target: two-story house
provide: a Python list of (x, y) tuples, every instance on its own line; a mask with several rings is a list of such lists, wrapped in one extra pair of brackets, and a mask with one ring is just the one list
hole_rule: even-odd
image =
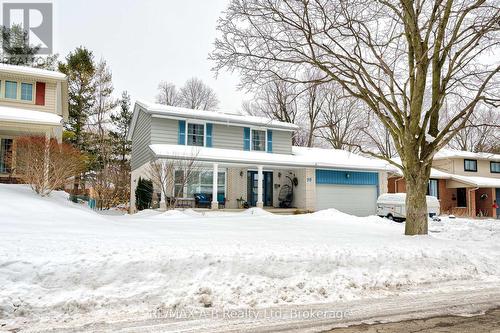
[[(131, 212), (135, 211), (135, 191), (139, 177), (148, 178), (151, 162), (159, 159), (174, 160), (195, 158), (197, 164), (205, 165), (203, 170), (190, 179), (188, 184), (179, 184), (183, 189), (172, 189), (172, 195), (179, 192), (183, 198), (192, 198), (197, 193), (205, 193), (211, 197), (211, 207), (216, 210), (222, 200), (227, 208), (238, 208), (238, 201), (245, 200), (250, 206), (263, 207), (279, 207), (279, 189), (296, 177), (296, 184), (293, 188), (293, 207), (310, 210), (333, 208), (349, 213), (362, 216), (375, 214), (377, 194), (386, 192), (387, 180), (386, 163), (340, 150), (298, 147), (292, 146), (292, 134), (298, 129), (296, 125), (254, 116), (230, 114), (221, 112), (194, 110), (136, 101), (129, 137), (132, 142), (131, 167)], [(176, 170), (175, 177), (183, 180), (183, 170)]]
[(15, 163), (16, 137), (25, 136), (44, 136), (48, 138), (55, 138), (59, 141), (62, 141), (63, 122), (68, 116), (68, 91), (66, 76), (58, 72), (22, 66), (0, 64), (0, 182), (9, 182), (16, 181), (16, 167)]
[[(475, 153), (450, 149), (443, 149), (435, 155), (432, 165), (431, 176), (428, 188), (428, 194), (437, 197), (441, 203), (441, 212), (455, 215), (476, 217), (481, 216), (492, 217), (500, 215), (500, 209), (496, 211), (493, 207), (494, 200), (500, 201), (500, 155), (487, 153)], [(406, 189), (405, 179), (399, 174), (392, 174), (388, 180), (388, 192), (393, 193), (404, 193)]]

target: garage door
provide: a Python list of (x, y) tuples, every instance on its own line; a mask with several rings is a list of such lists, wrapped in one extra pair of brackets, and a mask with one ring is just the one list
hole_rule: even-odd
[(351, 171), (347, 170), (324, 170), (316, 169), (316, 210), (333, 208), (346, 213), (358, 216), (367, 216), (376, 214), (376, 204), (378, 192), (378, 172)]
[(352, 186), (338, 185), (321, 184), (316, 186), (316, 210), (334, 208), (342, 212), (358, 216), (364, 216), (375, 215), (376, 211), (377, 190), (377, 186), (368, 186), (356, 185)]

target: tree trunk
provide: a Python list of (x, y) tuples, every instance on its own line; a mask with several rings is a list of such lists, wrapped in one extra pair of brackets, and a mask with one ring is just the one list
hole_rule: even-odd
[(422, 167), (418, 164), (408, 170), (407, 171), (405, 176), (406, 182), (406, 216), (405, 235), (423, 235), (428, 233), (428, 214), (426, 196), (430, 172), (430, 168)]

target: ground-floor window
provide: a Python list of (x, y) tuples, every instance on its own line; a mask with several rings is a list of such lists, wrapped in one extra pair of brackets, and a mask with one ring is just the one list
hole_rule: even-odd
[[(191, 172), (190, 176), (184, 181), (185, 174), (184, 170), (175, 170), (175, 177), (174, 196), (181, 197), (192, 198), (197, 193), (201, 193), (209, 195), (213, 193), (213, 171), (197, 171)], [(221, 170), (218, 174), (218, 202), (225, 198), (226, 184), (226, 172)]]
[(429, 181), (427, 195), (433, 196), (439, 199), (438, 180), (436, 179), (430, 179)]
[(12, 152), (12, 139), (0, 139), (0, 173), (10, 173), (11, 171), (10, 159)]

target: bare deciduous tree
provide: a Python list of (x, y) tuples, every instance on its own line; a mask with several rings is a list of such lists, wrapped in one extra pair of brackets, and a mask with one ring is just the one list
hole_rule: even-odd
[[(376, 154), (401, 169), (407, 183), (407, 216), (405, 235), (427, 234), (427, 215), (426, 194), (433, 156), (443, 147), (465, 126), (476, 108), (481, 104), (499, 107), (498, 74), (500, 70), (498, 49), (500, 8), (497, 0), (438, 0), (420, 1), (400, 0), (396, 1), (378, 0), (369, 1), (355, 0), (300, 0), (232, 0), (218, 25), (220, 36), (215, 43), (215, 50), (210, 57), (216, 61), (215, 71), (225, 68), (231, 70), (238, 69), (242, 78), (242, 85), (259, 85), (278, 75), (284, 81), (294, 82), (301, 81), (296, 74), (313, 68), (322, 72), (324, 81), (336, 81), (348, 93), (364, 102), (369, 109), (389, 131), (401, 161), (397, 163), (385, 155)], [(440, 110), (450, 96), (460, 97), (451, 119), (444, 121), (440, 116)]]
[(175, 84), (164, 81), (163, 81), (159, 83), (158, 88), (158, 93), (156, 97), (156, 99), (157, 103), (165, 105), (174, 106), (178, 106), (179, 104), (179, 98), (177, 90)]
[(322, 87), (323, 106), (320, 115), (320, 120), (318, 125), (318, 136), (325, 140), (332, 148), (353, 151), (358, 150), (362, 141), (362, 136), (367, 126), (367, 119), (366, 112), (363, 105), (355, 98), (346, 96), (338, 85), (332, 84), (327, 84)]
[(44, 137), (35, 137), (21, 137), (16, 140), (16, 154), (15, 158), (16, 170), (16, 175), (21, 178), (38, 194), (42, 196), (46, 196), (56, 189), (63, 188), (67, 180), (71, 177), (82, 172), (85, 168), (84, 158), (79, 151), (68, 144), (60, 144), (54, 139), (48, 140)]
[(192, 155), (182, 157), (166, 159), (160, 159), (150, 162), (147, 172), (149, 178), (153, 183), (154, 187), (160, 191), (161, 195), (165, 201), (166, 209), (172, 209), (176, 207), (178, 198), (182, 197), (184, 189), (188, 183), (192, 180), (194, 176), (203, 171), (202, 166), (197, 161), (198, 152), (193, 151)]
[(455, 137), (450, 142), (450, 147), (460, 150), (478, 152), (492, 152), (500, 140), (500, 111), (490, 108), (486, 109), (478, 110), (472, 115), (463, 129), (459, 131)]
[(208, 110), (214, 110), (218, 108), (219, 101), (215, 92), (212, 88), (207, 85), (201, 80), (197, 78), (190, 78), (179, 91), (179, 106), (191, 109)]

